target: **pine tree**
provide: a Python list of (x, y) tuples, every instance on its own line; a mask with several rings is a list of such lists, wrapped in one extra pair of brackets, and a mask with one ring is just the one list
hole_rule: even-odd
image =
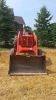
[(51, 41), (50, 27), (50, 21), (52, 18), (52, 17), (49, 11), (46, 10), (48, 9), (44, 6), (40, 9), (40, 13), (37, 13), (37, 19), (35, 19), (36, 23), (34, 26), (35, 27), (37, 31), (37, 35), (41, 45), (44, 46), (48, 46), (48, 42)]
[(14, 37), (15, 32), (13, 26), (12, 28), (12, 24), (14, 21), (14, 17), (11, 13), (10, 14), (11, 10), (6, 4), (6, 1), (4, 0), (0, 0), (0, 41), (4, 41), (4, 42), (6, 46), (10, 41), (12, 37)]

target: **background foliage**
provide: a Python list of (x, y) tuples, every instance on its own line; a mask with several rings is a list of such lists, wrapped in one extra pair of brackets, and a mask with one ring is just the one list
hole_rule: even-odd
[[(39, 10), (41, 11), (37, 13), (37, 17), (38, 18), (34, 19), (36, 23), (35, 22), (34, 28), (35, 26), (35, 30), (34, 30), (38, 38), (39, 44), (40, 46), (51, 47), (56, 47), (56, 23), (50, 23), (50, 22), (52, 18), (51, 13), (50, 15), (50, 10), (49, 12), (45, 6), (44, 6)], [(6, 5), (6, 1), (4, 0), (0, 0), (0, 42), (2, 42), (6, 45), (5, 46), (11, 43), (11, 39), (13, 38), (16, 33), (13, 26), (14, 18), (14, 14), (13, 16), (10, 12), (10, 8)], [(29, 26), (26, 26), (29, 32), (30, 31), (31, 33), (32, 29), (30, 26)]]
[(52, 25), (50, 22), (52, 18), (51, 14), (50, 13), (44, 5), (40, 10), (41, 11), (37, 13), (37, 19), (35, 19), (35, 23), (36, 22), (34, 26), (36, 29), (34, 31), (36, 32), (39, 42), (39, 43), (41, 46), (50, 47), (56, 47), (56, 26), (55, 28), (56, 24), (56, 23), (52, 23)]
[(10, 8), (6, 5), (6, 1), (4, 0), (0, 0), (0, 42), (4, 41), (2, 42), (6, 45), (8, 45), (10, 43), (12, 38), (14, 37), (15, 33), (14, 26), (13, 28), (12, 24), (14, 21), (14, 16), (9, 12), (11, 12)]

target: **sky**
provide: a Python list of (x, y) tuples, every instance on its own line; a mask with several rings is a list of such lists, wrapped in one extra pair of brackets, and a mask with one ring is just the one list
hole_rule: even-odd
[(14, 12), (14, 15), (17, 16), (22, 16), (26, 24), (26, 26), (30, 26), (33, 30), (34, 28), (35, 20), (33, 20), (37, 18), (37, 12), (40, 12), (40, 9), (44, 6), (46, 6), (47, 10), (50, 11), (50, 12), (53, 17), (51, 21), (51, 23), (56, 22), (56, 0), (6, 0), (6, 4), (11, 8), (13, 8)]

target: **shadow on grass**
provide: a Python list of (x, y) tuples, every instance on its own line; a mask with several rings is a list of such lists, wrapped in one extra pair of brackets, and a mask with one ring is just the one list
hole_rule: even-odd
[[(50, 58), (48, 57), (46, 57), (46, 65), (47, 67), (53, 64), (52, 63), (52, 62)], [(46, 56), (46, 52), (45, 51), (41, 51), (44, 53), (42, 54)]]
[(48, 58), (47, 57), (46, 62), (47, 73), (48, 75), (51, 74), (56, 74), (56, 72), (54, 71), (50, 71), (52, 70), (47, 68), (48, 67), (52, 65), (52, 62), (50, 58)]
[[(48, 74), (52, 74), (56, 73), (56, 72), (52, 71), (50, 71), (52, 70), (47, 68), (52, 65), (52, 62), (50, 58), (48, 57), (46, 57), (46, 64), (47, 74), (50, 75)], [(46, 55), (46, 53), (47, 52), (43, 51), (43, 54)]]
[(48, 76), (50, 74), (56, 74), (56, 72), (52, 71), (48, 69), (47, 68), (47, 72)]
[(46, 64), (47, 68), (48, 66), (52, 65), (52, 62), (50, 58), (47, 58), (46, 60)]

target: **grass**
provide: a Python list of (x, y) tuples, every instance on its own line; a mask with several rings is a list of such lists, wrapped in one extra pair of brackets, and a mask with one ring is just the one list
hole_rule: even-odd
[[(13, 45), (0, 45), (0, 51), (4, 50), (7, 51), (5, 50), (9, 50), (14, 47), (13, 46)], [(44, 47), (40, 46), (37, 48), (42, 49), (49, 49), (49, 47)], [(50, 46), (50, 49), (54, 49), (56, 48), (51, 48)]]
[(0, 51), (5, 50), (9, 50), (14, 47), (13, 46), (13, 45), (0, 45)]
[(30, 76), (12, 76), (8, 75), (9, 63), (9, 58), (10, 50), (7, 52), (8, 51), (4, 52), (6, 51), (1, 52), (0, 50), (0, 100), (56, 100), (56, 50), (54, 49), (43, 49), (43, 53), (45, 53), (46, 57), (46, 67), (48, 71), (48, 75), (44, 75)]
[(56, 49), (56, 47), (47, 47), (39, 46), (39, 49)]

